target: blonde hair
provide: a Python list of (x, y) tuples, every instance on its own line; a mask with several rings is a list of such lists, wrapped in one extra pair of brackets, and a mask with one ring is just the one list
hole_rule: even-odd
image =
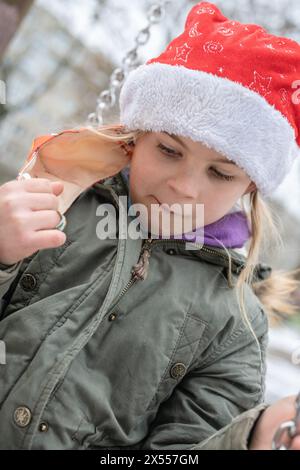
[[(259, 190), (255, 190), (243, 196), (241, 202), (251, 228), (251, 235), (248, 242), (249, 246), (244, 267), (238, 276), (236, 284), (232, 284), (231, 270), (232, 260), (231, 255), (223, 244), (223, 249), (227, 252), (229, 260), (228, 277), (228, 282), (231, 287), (236, 287), (237, 300), (243, 318), (250, 329), (257, 343), (259, 344), (248, 317), (245, 306), (244, 297), (245, 284), (250, 285), (254, 292), (262, 303), (271, 323), (276, 323), (281, 319), (293, 314), (299, 311), (299, 307), (291, 301), (292, 296), (300, 287), (300, 281), (296, 279), (300, 272), (300, 268), (292, 271), (276, 270), (272, 270), (271, 274), (267, 279), (259, 280), (255, 279), (254, 272), (256, 266), (259, 262), (260, 255), (263, 244), (266, 240), (265, 233), (267, 233), (270, 241), (270, 247), (282, 245), (282, 241), (279, 230), (276, 225), (276, 217), (269, 206), (265, 203), (260, 195)], [(124, 125), (118, 123), (99, 127), (90, 126), (89, 129), (96, 133), (104, 139), (118, 145), (122, 145), (127, 150), (134, 146), (138, 138), (146, 134), (149, 131), (135, 130), (127, 130)], [(247, 198), (249, 199), (247, 208)]]
[[(255, 266), (258, 262), (263, 246), (265, 246), (267, 240), (269, 240), (269, 248), (271, 252), (279, 246), (282, 248), (283, 244), (277, 223), (279, 221), (276, 215), (260, 195), (259, 191), (255, 189), (250, 195), (249, 208), (249, 212), (244, 208), (250, 223), (252, 234), (249, 240), (249, 248), (245, 266), (238, 278), (236, 286), (239, 291), (239, 298), (241, 307), (245, 314), (245, 307), (243, 301), (243, 287), (245, 283), (251, 285), (255, 293), (263, 305), (271, 323), (275, 324), (284, 318), (299, 312), (299, 307), (292, 300), (293, 296), (300, 287), (300, 280), (296, 278), (300, 275), (300, 268), (290, 271), (286, 271), (277, 269), (272, 271), (270, 276), (263, 280), (252, 280), (254, 272)], [(264, 237), (267, 232), (268, 237)]]

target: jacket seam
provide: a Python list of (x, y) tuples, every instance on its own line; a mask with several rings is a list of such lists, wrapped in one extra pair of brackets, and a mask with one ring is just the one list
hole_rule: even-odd
[[(58, 248), (58, 252), (54, 256), (54, 257), (51, 261), (49, 268), (45, 271), (37, 272), (36, 275), (41, 284), (41, 280), (40, 275), (45, 276), (42, 281), (43, 282), (45, 281), (51, 272), (55, 267), (59, 258), (63, 255), (66, 250), (73, 242), (72, 240), (67, 240), (64, 245)], [(39, 266), (41, 261), (37, 259), (39, 253), (37, 252), (32, 258), (26, 266), (26, 257), (22, 262), (20, 266), (21, 272), (16, 273), (20, 276), (10, 299), (9, 305), (14, 305), (14, 296), (19, 285), (19, 281), (26, 272), (29, 273), (31, 272), (31, 264), (39, 262)], [(38, 296), (39, 291), (39, 287), (31, 292), (33, 293), (27, 292), (27, 298), (22, 301), (23, 307), (26, 307), (32, 303), (34, 299)], [(24, 271), (22, 271), (22, 265), (24, 261), (25, 267)]]
[[(187, 324), (189, 318), (195, 318), (191, 313), (192, 305), (192, 301), (191, 301), (186, 314), (184, 321), (181, 326), (180, 333), (172, 351), (170, 358), (166, 367), (164, 371), (153, 395), (145, 411), (148, 412), (151, 407), (152, 403), (156, 396), (159, 388), (164, 381), (166, 376), (166, 374), (169, 368), (169, 366), (173, 359), (175, 354), (178, 349), (178, 345), (180, 342), (184, 334), (186, 324)], [(198, 320), (202, 323), (201, 319), (196, 318), (197, 322)], [(196, 353), (195, 353), (191, 361), (192, 364), (192, 362)], [(201, 336), (198, 341), (200, 342), (201, 340)], [(177, 384), (179, 383), (177, 380)], [(175, 387), (177, 386), (176, 384)]]
[[(246, 332), (242, 325), (239, 329), (236, 329), (222, 345), (216, 347), (215, 349), (206, 361), (200, 364), (201, 368), (208, 366), (211, 362), (213, 360), (219, 359), (222, 352), (239, 337), (246, 333)], [(265, 367), (262, 368), (260, 363), (260, 367), (256, 367), (260, 374), (261, 379), (260, 380), (260, 388), (259, 392), (254, 392), (248, 393), (248, 397), (254, 397), (258, 395), (258, 398), (255, 400), (254, 405), (255, 406), (261, 403), (261, 399), (264, 395), (264, 385), (265, 371)], [(265, 360), (265, 350), (262, 346), (262, 342), (260, 339), (264, 337), (268, 333), (266, 332), (259, 336), (258, 339), (260, 346), (260, 350), (262, 354), (262, 359)]]
[(62, 314), (62, 315), (53, 326), (47, 333), (46, 337), (50, 336), (52, 334), (66, 322), (70, 316), (84, 301), (93, 291), (96, 287), (96, 282), (100, 281), (102, 277), (108, 273), (114, 261), (114, 259), (112, 259), (109, 264), (105, 269), (101, 268), (101, 272), (86, 291), (73, 303), (72, 304), (68, 310)]
[[(213, 360), (218, 359), (220, 355), (227, 347), (233, 343), (235, 339), (245, 334), (249, 335), (248, 334), (247, 330), (245, 330), (245, 326), (242, 322), (242, 319), (239, 323), (240, 326), (236, 328), (226, 340), (225, 342), (220, 345), (215, 346), (211, 353), (205, 361), (200, 364), (203, 366), (205, 366), (209, 364), (211, 360)], [(255, 318), (254, 316), (253, 321)]]

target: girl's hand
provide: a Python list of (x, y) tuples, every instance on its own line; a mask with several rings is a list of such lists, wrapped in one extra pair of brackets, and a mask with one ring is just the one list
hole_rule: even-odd
[[(296, 396), (290, 396), (280, 400), (266, 409), (257, 422), (253, 431), (252, 438), (249, 447), (250, 450), (272, 450), (272, 441), (276, 431), (282, 422), (292, 420), (295, 418), (296, 411), (295, 404)], [(300, 450), (300, 435), (295, 436), (291, 442), (286, 443), (289, 447), (290, 450)]]
[(58, 195), (62, 192), (64, 187), (61, 182), (52, 182), (46, 179), (40, 178), (33, 178), (25, 180), (16, 180), (10, 181), (0, 186), (0, 263), (11, 265), (31, 255), (35, 252), (41, 249), (58, 247), (66, 242), (66, 237), (65, 233), (54, 228), (60, 221), (60, 216), (57, 211), (58, 207)]

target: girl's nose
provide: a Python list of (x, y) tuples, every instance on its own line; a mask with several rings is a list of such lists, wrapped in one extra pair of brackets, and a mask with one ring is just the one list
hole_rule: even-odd
[(167, 181), (168, 186), (176, 195), (176, 197), (187, 200), (184, 202), (193, 202), (193, 200), (197, 200), (199, 197), (199, 177), (194, 173), (190, 172), (181, 173), (174, 176)]

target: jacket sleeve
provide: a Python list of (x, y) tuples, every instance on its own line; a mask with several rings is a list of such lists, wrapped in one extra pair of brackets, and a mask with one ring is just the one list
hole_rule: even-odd
[(2, 299), (5, 293), (6, 293), (16, 276), (22, 263), (22, 261), (18, 261), (20, 262), (14, 264), (10, 266), (6, 265), (0, 263), (0, 299)]
[(249, 450), (250, 436), (257, 421), (265, 410), (267, 409), (269, 405), (265, 403), (261, 403), (261, 404), (239, 415), (233, 419), (231, 423), (215, 433), (204, 441), (190, 448), (190, 450), (216, 450), (220, 449), (225, 450)]
[(253, 325), (260, 345), (260, 350), (250, 331), (245, 325), (236, 330), (228, 337), (213, 351), (209, 355), (204, 364), (200, 363), (193, 369), (178, 383), (170, 397), (160, 405), (156, 416), (150, 427), (147, 437), (143, 440), (140, 449), (175, 449), (216, 448), (222, 449), (245, 448), (246, 436), (250, 433), (251, 424), (257, 416), (259, 408), (233, 421), (238, 416), (262, 404), (264, 397), (265, 363), (265, 354), (267, 342), (267, 321), (261, 317), (256, 319), (260, 325)]

